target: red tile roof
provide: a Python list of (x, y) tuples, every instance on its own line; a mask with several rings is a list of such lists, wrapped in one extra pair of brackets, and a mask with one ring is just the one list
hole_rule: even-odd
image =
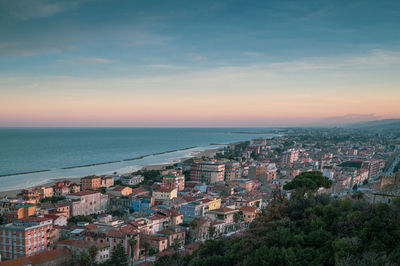
[(83, 196), (95, 194), (100, 192), (89, 190), (84, 190), (86, 191), (82, 191), (74, 193), (69, 194), (69, 195), (76, 196)]
[(259, 210), (259, 208), (254, 206), (243, 206), (239, 208), (240, 211), (247, 212), (255, 212)]

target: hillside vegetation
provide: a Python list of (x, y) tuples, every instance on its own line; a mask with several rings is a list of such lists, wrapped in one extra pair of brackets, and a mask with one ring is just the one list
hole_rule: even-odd
[[(279, 193), (275, 195), (274, 200), (269, 206), (251, 225), (249, 229), (245, 231), (243, 235), (220, 240), (210, 240), (201, 245), (199, 249), (192, 254), (182, 257), (177, 254), (163, 257), (157, 261), (155, 265), (216, 265), (220, 266), (225, 265), (397, 265), (400, 261), (400, 198), (393, 200), (391, 204), (371, 204), (364, 200), (360, 194), (355, 199), (334, 199), (327, 194), (314, 195), (314, 184), (308, 192), (304, 194), (304, 184), (313, 183), (305, 180), (313, 177), (309, 175), (292, 183), (289, 187), (294, 186), (301, 187), (301, 193), (295, 193), (290, 200), (286, 199)], [(318, 175), (317, 180), (321, 181)]]

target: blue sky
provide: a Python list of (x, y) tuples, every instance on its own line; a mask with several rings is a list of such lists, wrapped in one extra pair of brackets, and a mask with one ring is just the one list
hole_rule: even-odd
[[(139, 98), (148, 92), (165, 94), (167, 100), (179, 105), (178, 97), (183, 94), (193, 95), (202, 89), (206, 92), (217, 91), (218, 97), (234, 92), (236, 97), (234, 101), (240, 101), (240, 89), (266, 97), (278, 95), (281, 87), (283, 92), (282, 97), (291, 93), (306, 94), (321, 94), (319, 99), (323, 98), (322, 91), (350, 91), (351, 98), (365, 89), (369, 97), (363, 103), (367, 105), (377, 92), (378, 84), (382, 88), (381, 93), (388, 98), (398, 97), (400, 51), (400, 1), (336, 1), (330, 0), (308, 1), (144, 1), (118, 1), (102, 0), (96, 1), (2, 0), (0, 7), (0, 90), (6, 102), (15, 101), (13, 105), (37, 100), (40, 96), (52, 100), (57, 99), (66, 108), (55, 110), (60, 114), (71, 108), (82, 108), (67, 102), (75, 100), (67, 97), (68, 91), (77, 92), (77, 97), (83, 97), (89, 93), (100, 92), (93, 107), (100, 109), (108, 95), (105, 91), (113, 92), (123, 98), (130, 95)], [(11, 108), (0, 109), (0, 122), (7, 123), (14, 121), (55, 121), (61, 119), (72, 121), (77, 117), (57, 116), (43, 116), (46, 111), (51, 113), (54, 107), (44, 110), (37, 106), (32, 105), (28, 116)], [(359, 112), (386, 117), (399, 115), (394, 102), (387, 111), (379, 112), (379, 106), (371, 106), (371, 110), (365, 108)], [(359, 108), (324, 113), (323, 116), (335, 116), (358, 112)], [(174, 112), (171, 116), (174, 124), (191, 119)], [(308, 111), (295, 119), (310, 119), (316, 111), (316, 107)], [(214, 111), (223, 114), (219, 119), (225, 120), (232, 108), (221, 108)], [(262, 114), (241, 119), (269, 122)], [(206, 117), (190, 109), (193, 118), (208, 121)], [(261, 113), (268, 113), (268, 118), (275, 115), (268, 109), (256, 109)], [(111, 118), (104, 118), (104, 122), (121, 117), (117, 113)], [(238, 85), (241, 80), (259, 80)], [(276, 71), (286, 74), (277, 79)], [(91, 120), (90, 116), (76, 120), (83, 121)], [(271, 87), (262, 87), (266, 83), (275, 84)], [(166, 96), (172, 93), (175, 97), (171, 99)], [(124, 108), (125, 112), (138, 110)], [(147, 104), (143, 109), (155, 107)], [(121, 121), (131, 121), (125, 116)], [(155, 116), (144, 113), (143, 117)], [(28, 96), (20, 97), (26, 91)], [(97, 116), (95, 121), (103, 121)], [(190, 79), (194, 82), (181, 82)], [(140, 120), (135, 116), (132, 121)], [(37, 116), (32, 115), (37, 110)]]

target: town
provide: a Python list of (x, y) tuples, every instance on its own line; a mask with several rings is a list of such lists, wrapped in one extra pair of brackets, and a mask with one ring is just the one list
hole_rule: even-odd
[(164, 166), (161, 170), (145, 169), (126, 175), (94, 175), (81, 178), (79, 184), (66, 180), (60, 181), (51, 186), (44, 186), (21, 190), (17, 197), (5, 197), (0, 200), (0, 250), (2, 265), (150, 265), (163, 256), (174, 254), (192, 254), (205, 240), (222, 238), (242, 234), (261, 213), (266, 209), (277, 193), (290, 199), (292, 191), (284, 189), (285, 185), (302, 173), (317, 171), (332, 181), (332, 188), (319, 188), (317, 193), (327, 193), (336, 198), (362, 197), (372, 203), (389, 203), (400, 194), (400, 136), (392, 133), (382, 134), (340, 128), (322, 129), (293, 128), (278, 131), (279, 136), (268, 139), (260, 138), (245, 142), (233, 143), (200, 158), (193, 158), (174, 164)]

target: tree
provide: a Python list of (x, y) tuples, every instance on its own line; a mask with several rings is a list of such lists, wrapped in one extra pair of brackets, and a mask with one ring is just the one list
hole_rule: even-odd
[(143, 244), (145, 251), (145, 262), (146, 260), (151, 246), (149, 242), (145, 241)]
[(181, 242), (179, 238), (178, 237), (174, 239), (172, 245), (172, 247), (176, 253), (178, 250), (181, 246)]
[(91, 264), (94, 264), (96, 260), (96, 255), (97, 257), (98, 250), (97, 246), (93, 245), (89, 248), (89, 253)]
[(108, 260), (107, 265), (118, 266), (127, 266), (128, 264), (128, 259), (123, 246), (121, 244), (117, 244), (116, 248), (112, 251), (111, 257), (109, 261)]
[(131, 259), (133, 259), (135, 255), (135, 247), (137, 244), (137, 239), (135, 237), (131, 237), (129, 240), (129, 244), (131, 249)]
[(304, 172), (297, 176), (290, 182), (286, 184), (282, 187), (286, 190), (290, 190), (294, 189), (300, 194), (304, 196), (305, 193), (310, 192), (316, 192), (320, 187), (329, 188), (332, 186), (332, 181), (322, 175), (322, 173), (318, 171), (313, 171), (309, 172)]
[(85, 266), (90, 264), (91, 260), (90, 255), (88, 253), (84, 252), (82, 252), (79, 257), (79, 265), (81, 266)]
[(211, 225), (210, 224), (209, 230), (209, 234), (210, 238), (213, 238), (215, 236), (216, 230), (215, 226)]

